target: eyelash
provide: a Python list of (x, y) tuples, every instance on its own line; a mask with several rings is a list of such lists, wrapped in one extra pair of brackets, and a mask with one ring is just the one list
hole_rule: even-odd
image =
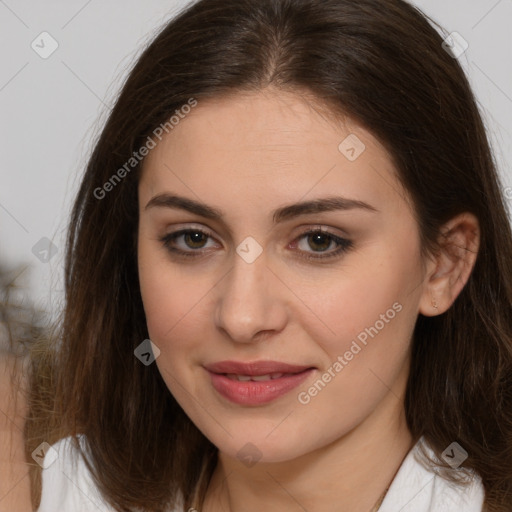
[[(353, 247), (353, 241), (339, 237), (329, 232), (322, 229), (309, 229), (298, 236), (292, 243), (296, 243), (304, 237), (317, 234), (326, 235), (330, 240), (338, 244), (338, 249), (327, 254), (321, 254), (316, 256), (306, 255), (301, 255), (301, 257), (307, 260), (317, 260), (333, 259), (339, 257)], [(196, 234), (198, 233), (204, 235), (209, 238), (213, 238), (210, 234), (200, 229), (184, 229), (165, 235), (159, 239), (165, 248), (179, 257), (183, 257), (196, 258), (202, 256), (200, 250), (184, 251), (171, 246), (171, 243), (181, 236), (192, 233)]]

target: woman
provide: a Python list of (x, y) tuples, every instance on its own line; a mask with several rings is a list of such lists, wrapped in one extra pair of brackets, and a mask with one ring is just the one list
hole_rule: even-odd
[(42, 439), (62, 439), (51, 448), (43, 444), (41, 512), (91, 510), (227, 510), (476, 511), (510, 511), (512, 475), (512, 266), (512, 235), (499, 182), (475, 100), (460, 65), (443, 47), (443, 39), (420, 12), (401, 0), (261, 0), (201, 0), (170, 22), (141, 56), (127, 80), (90, 159), (71, 217), (66, 268), (66, 306), (61, 335), (48, 357), (57, 374), (52, 427), (42, 436), (36, 417), (29, 428)]

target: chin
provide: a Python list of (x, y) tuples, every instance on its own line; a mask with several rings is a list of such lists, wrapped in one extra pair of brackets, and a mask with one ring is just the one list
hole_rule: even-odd
[[(226, 456), (239, 461), (250, 467), (256, 463), (277, 463), (289, 461), (306, 454), (316, 448), (304, 439), (304, 429), (297, 426), (289, 425), (287, 429), (283, 429), (278, 432), (279, 427), (273, 431), (268, 426), (268, 422), (262, 422), (259, 429), (257, 420), (252, 420), (249, 428), (246, 421), (237, 425), (231, 423), (225, 425), (225, 429), (233, 435), (229, 436), (223, 429), (214, 432), (202, 430), (204, 435)], [(317, 441), (324, 437), (319, 433), (316, 437)]]

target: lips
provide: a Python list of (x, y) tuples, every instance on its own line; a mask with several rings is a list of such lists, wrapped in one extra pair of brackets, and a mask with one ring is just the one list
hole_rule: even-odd
[(226, 374), (227, 377), (233, 380), (244, 381), (256, 381), (258, 382), (272, 380), (283, 377), (285, 375), (290, 375), (282, 372), (273, 373), (264, 375), (252, 375), (254, 376), (249, 375), (231, 374)]
[(222, 361), (204, 366), (208, 371), (219, 374), (230, 374), (254, 376), (258, 376), (278, 373), (289, 374), (295, 374), (304, 371), (312, 366), (303, 366), (273, 361), (258, 361), (246, 363), (234, 361)]
[(304, 381), (315, 370), (310, 366), (296, 365), (274, 361), (257, 361), (248, 363), (233, 361), (223, 361), (204, 366), (210, 375), (213, 387), (219, 394), (230, 401), (240, 405), (259, 405), (271, 402), (287, 393)]

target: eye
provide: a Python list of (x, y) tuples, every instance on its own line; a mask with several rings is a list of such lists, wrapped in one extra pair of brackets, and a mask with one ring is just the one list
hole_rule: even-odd
[(212, 238), (210, 234), (200, 229), (184, 229), (173, 233), (168, 234), (161, 238), (160, 240), (164, 247), (171, 252), (180, 256), (196, 257), (201, 255), (204, 251), (205, 248), (210, 248), (206, 245), (208, 240)]
[[(353, 242), (324, 230), (318, 228), (316, 229), (310, 229), (302, 234), (289, 245), (292, 249), (298, 249), (301, 257), (310, 260), (316, 260), (339, 257), (353, 246)], [(160, 238), (160, 241), (167, 250), (177, 256), (194, 257), (198, 257), (203, 256), (207, 249), (215, 247), (215, 243), (208, 245), (208, 241), (213, 240), (212, 234), (197, 228), (189, 228), (170, 233)]]
[[(311, 229), (303, 233), (291, 244), (292, 248), (297, 248), (305, 254), (301, 256), (307, 259), (314, 260), (338, 257), (353, 247), (353, 242), (351, 241), (319, 228), (320, 229)], [(312, 249), (313, 251), (307, 250)]]

